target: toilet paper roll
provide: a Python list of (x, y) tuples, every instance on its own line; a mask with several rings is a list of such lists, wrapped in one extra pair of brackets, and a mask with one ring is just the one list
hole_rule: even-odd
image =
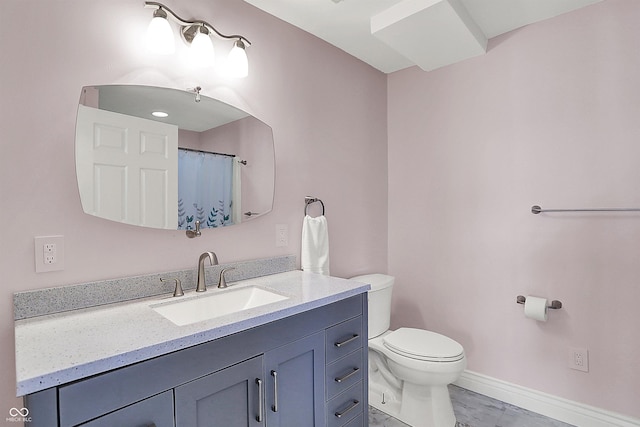
[(539, 321), (546, 322), (548, 318), (548, 304), (547, 299), (533, 296), (527, 296), (525, 301), (524, 308), (524, 312), (526, 317)]

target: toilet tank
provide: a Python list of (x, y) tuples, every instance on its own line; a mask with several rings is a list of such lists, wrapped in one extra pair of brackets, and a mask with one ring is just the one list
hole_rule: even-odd
[(381, 274), (369, 274), (350, 278), (352, 280), (368, 284), (372, 287), (368, 292), (368, 337), (372, 338), (380, 335), (388, 330), (390, 325), (390, 316), (392, 292), (395, 278), (392, 276)]

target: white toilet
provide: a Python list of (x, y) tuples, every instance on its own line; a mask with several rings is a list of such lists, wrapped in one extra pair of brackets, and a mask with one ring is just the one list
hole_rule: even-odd
[(381, 274), (371, 274), (351, 278), (358, 282), (370, 284), (371, 288), (368, 295), (369, 359), (369, 404), (413, 427), (454, 427), (456, 422), (447, 386), (457, 380), (466, 366), (466, 360), (463, 348), (459, 343), (443, 335), (420, 329), (400, 328), (395, 331), (389, 330), (391, 300), (394, 277)]

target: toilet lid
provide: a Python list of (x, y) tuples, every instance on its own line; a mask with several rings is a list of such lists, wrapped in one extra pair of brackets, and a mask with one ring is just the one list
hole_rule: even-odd
[(463, 347), (457, 342), (452, 339), (437, 333), (419, 329), (407, 328), (400, 328), (384, 337), (384, 344), (389, 350), (407, 357), (426, 361), (447, 362), (451, 362), (459, 360), (463, 357)]

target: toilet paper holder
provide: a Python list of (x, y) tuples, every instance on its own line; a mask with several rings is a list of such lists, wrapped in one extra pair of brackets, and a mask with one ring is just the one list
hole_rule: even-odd
[[(562, 302), (558, 300), (553, 300), (550, 305), (547, 306), (548, 308), (553, 309), (561, 309), (562, 307)], [(526, 297), (518, 294), (516, 302), (519, 304), (525, 304), (526, 300)]]

